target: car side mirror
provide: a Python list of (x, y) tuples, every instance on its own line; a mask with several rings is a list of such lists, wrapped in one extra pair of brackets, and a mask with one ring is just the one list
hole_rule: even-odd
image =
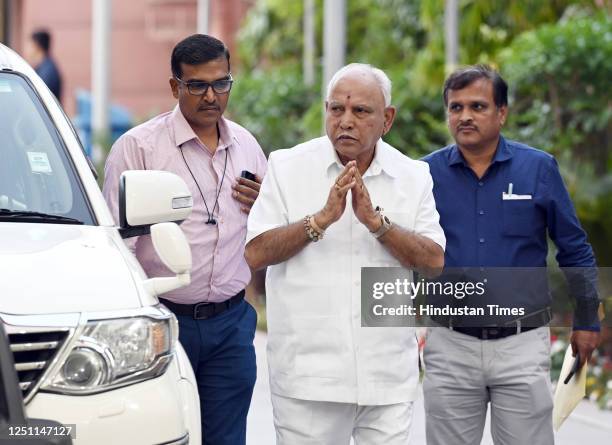
[(159, 295), (190, 284), (190, 273), (192, 265), (192, 259), (190, 247), (186, 238), (179, 226), (175, 223), (168, 222), (152, 225), (150, 229), (153, 245), (158, 255), (162, 261), (176, 276), (172, 277), (160, 277), (150, 278), (144, 281), (145, 288), (153, 295)]
[(150, 233), (150, 225), (165, 222), (173, 222), (180, 223), (190, 215), (193, 204), (192, 195), (184, 181), (176, 175), (170, 172), (150, 170), (131, 170), (123, 172), (120, 178), (119, 189), (119, 211), (120, 233), (123, 238), (144, 235)]

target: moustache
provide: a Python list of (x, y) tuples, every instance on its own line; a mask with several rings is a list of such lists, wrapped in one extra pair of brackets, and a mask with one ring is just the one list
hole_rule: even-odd
[(206, 105), (198, 107), (198, 111), (207, 111), (212, 110), (219, 111), (220, 109), (221, 108), (217, 105)]
[(457, 131), (462, 131), (460, 130), (468, 129), (476, 131), (478, 130), (476, 126), (472, 125), (461, 125), (457, 126)]

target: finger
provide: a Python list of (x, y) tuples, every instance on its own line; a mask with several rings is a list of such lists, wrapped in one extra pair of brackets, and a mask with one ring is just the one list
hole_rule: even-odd
[(581, 345), (581, 349), (582, 349), (580, 352), (587, 362), (588, 361), (592, 358), (591, 357), (597, 346), (595, 342), (588, 341)]
[(249, 214), (251, 209), (250, 207), (241, 207), (241, 211), (244, 213)]
[(334, 184), (333, 184), (332, 188), (335, 188), (335, 190), (338, 190), (346, 185), (351, 180), (352, 176), (344, 176), (339, 179), (338, 178)]
[(349, 161), (345, 166), (341, 173), (340, 173), (336, 179), (336, 183), (340, 184), (341, 186), (346, 184), (347, 180), (349, 180), (349, 178), (353, 176), (353, 172), (351, 171), (356, 165), (356, 161)]
[(235, 193), (233, 195), (234, 199), (235, 199), (242, 204), (246, 205), (250, 208), (252, 206), (255, 200), (243, 194)]
[(238, 184), (233, 185), (234, 193), (243, 194), (250, 197), (254, 199), (256, 199), (259, 193), (259, 191), (251, 188), (244, 185)]
[(354, 178), (351, 182), (341, 187), (337, 188), (337, 191), (339, 195), (341, 195), (345, 196), (348, 192), (348, 191), (356, 185)]
[(578, 349), (574, 335), (576, 334), (573, 334), (570, 339), (572, 350), (572, 356), (575, 357), (577, 352), (578, 352)]
[[(260, 189), (260, 182), (253, 181), (245, 178), (239, 177), (237, 178), (236, 179), (236, 183), (247, 187), (254, 190), (259, 191)], [(256, 179), (258, 178), (257, 176)]]
[(346, 184), (350, 182), (355, 180), (357, 175), (359, 174), (358, 170), (356, 166), (352, 166), (354, 167), (351, 167), (346, 175), (345, 174), (344, 180), (344, 184)]
[(366, 201), (370, 201), (369, 192), (359, 172), (355, 176), (355, 180), (356, 184), (353, 190), (353, 193), (356, 198)]
[(582, 345), (578, 347), (578, 348), (580, 356), (580, 360), (579, 367), (580, 369), (589, 360), (591, 355), (593, 351), (589, 348), (584, 345)]
[(355, 179), (354, 193), (358, 193), (361, 195), (365, 195), (367, 192), (367, 188), (366, 188), (364, 183), (361, 179), (356, 176)]
[[(359, 186), (363, 186), (362, 185), (365, 187), (364, 183), (363, 178), (360, 173), (358, 169), (355, 167), (353, 171), (353, 175), (356, 181)], [(359, 187), (361, 188), (363, 187)]]
[(337, 183), (332, 187), (334, 192), (336, 192), (333, 194), (337, 197), (344, 198), (348, 192), (354, 185), (355, 183), (353, 179), (352, 181), (342, 186)]
[(259, 184), (261, 184), (263, 180), (264, 179), (259, 176), (260, 175), (255, 174), (255, 182)]

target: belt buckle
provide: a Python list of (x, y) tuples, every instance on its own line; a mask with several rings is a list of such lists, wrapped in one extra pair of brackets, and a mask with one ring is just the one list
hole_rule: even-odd
[(207, 314), (199, 315), (199, 312), (198, 314), (200, 308), (209, 306), (213, 303), (207, 302), (202, 302), (194, 305), (193, 312), (193, 318), (196, 320), (203, 320), (207, 319), (211, 317), (211, 315)]
[(500, 333), (500, 328), (496, 327), (484, 327), (480, 329), (482, 334), (482, 339), (486, 340), (491, 339), (496, 339)]

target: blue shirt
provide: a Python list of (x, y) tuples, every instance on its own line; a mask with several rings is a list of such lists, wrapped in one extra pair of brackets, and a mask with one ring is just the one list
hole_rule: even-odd
[[(548, 250), (546, 231), (559, 250), (556, 257), (560, 267), (583, 268), (594, 268), (596, 264), (592, 249), (578, 220), (572, 203), (559, 171), (557, 161), (549, 154), (517, 142), (506, 140), (501, 136), (492, 163), (480, 180), (466, 162), (456, 145), (450, 145), (427, 156), (422, 160), (428, 162), (434, 183), (433, 191), (441, 224), (446, 236), (445, 267), (509, 267), (532, 268), (545, 267)], [(574, 329), (599, 330), (599, 325), (591, 316), (589, 326), (575, 324)], [(529, 195), (531, 199), (502, 199), (502, 194), (508, 192), (512, 183), (512, 195)], [(541, 307), (549, 304), (550, 297), (547, 288), (545, 294), (537, 298), (542, 298)], [(588, 295), (584, 294), (574, 296), (583, 299), (591, 298), (590, 305), (591, 311), (594, 305), (592, 292)]]
[(37, 66), (35, 68), (36, 73), (38, 74), (58, 100), (61, 101), (62, 89), (62, 79), (56, 64), (50, 57), (45, 57), (45, 59)]

